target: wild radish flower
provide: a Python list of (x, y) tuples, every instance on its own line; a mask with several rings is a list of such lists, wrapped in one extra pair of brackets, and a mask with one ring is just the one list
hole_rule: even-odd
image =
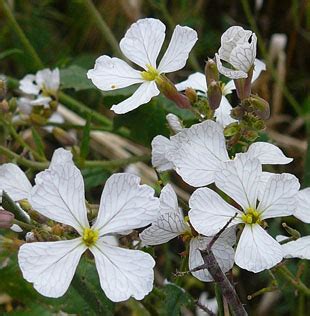
[(20, 87), (19, 85), (20, 90), (29, 96), (29, 101), (32, 106), (37, 105), (41, 105), (48, 106), (51, 101), (57, 98), (59, 88), (60, 84), (60, 80), (59, 69), (55, 68), (54, 70), (45, 69), (38, 71), (35, 75), (31, 74), (25, 76), (20, 82)]
[[(236, 79), (247, 78), (249, 73), (254, 65), (256, 54), (257, 37), (252, 31), (246, 30), (239, 26), (233, 26), (226, 30), (223, 34), (221, 38), (221, 46), (217, 54), (215, 55), (218, 69), (220, 73), (231, 79)], [(233, 68), (228, 68), (223, 65), (221, 60), (227, 62)]]
[(281, 245), (268, 234), (262, 226), (265, 219), (293, 215), (296, 205), (296, 195), (300, 186), (297, 178), (290, 174), (276, 174), (270, 175), (267, 181), (261, 181), (261, 177), (263, 176), (261, 163), (259, 160), (248, 155), (238, 155), (234, 160), (221, 163), (221, 167), (215, 174), (215, 184), (220, 189), (237, 203), (241, 208), (237, 208), (229, 204), (218, 194), (214, 191), (208, 188), (201, 188), (196, 190), (191, 197), (189, 202), (190, 208), (189, 217), (191, 223), (197, 232), (204, 234), (216, 234), (237, 212), (237, 216), (229, 226), (234, 226), (238, 224), (243, 224), (243, 229), (236, 250), (235, 261), (238, 266), (249, 271), (258, 272), (272, 267), (281, 261), (283, 257)]
[[(233, 79), (226, 84), (222, 84), (222, 97), (220, 105), (215, 111), (214, 115), (218, 123), (224, 127), (236, 121), (236, 120), (232, 118), (230, 114), (232, 107), (226, 96), (227, 95), (232, 93), (232, 91), (236, 89)], [(192, 88), (196, 90), (203, 96), (207, 97), (207, 85), (206, 78), (204, 74), (199, 72), (196, 72), (188, 77), (188, 79), (176, 85), (177, 91), (183, 91), (187, 88)], [(258, 78), (262, 71), (266, 70), (266, 66), (265, 63), (255, 58), (254, 65), (253, 75), (251, 81), (252, 83)]]
[(295, 213), (293, 215), (300, 220), (304, 222), (309, 224), (310, 222), (310, 188), (306, 188), (301, 190), (300, 190), (297, 195), (297, 204)]
[(87, 213), (84, 195), (84, 185), (81, 173), (70, 160), (64, 163), (54, 165), (52, 169), (48, 169), (38, 174), (36, 178), (36, 184), (31, 193), (30, 202), (34, 209), (50, 219), (73, 227), (79, 236), (73, 239), (53, 242), (37, 242), (21, 245), (18, 256), (19, 265), (26, 280), (33, 283), (36, 290), (43, 295), (49, 297), (60, 297), (67, 291), (76, 269), (81, 256), (88, 248), (94, 256), (101, 286), (108, 298), (115, 302), (127, 300), (131, 296), (139, 300), (152, 290), (153, 282), (153, 267), (155, 263), (151, 256), (141, 251), (125, 249), (107, 243), (103, 237), (148, 225), (154, 219), (160, 203), (154, 196), (154, 190), (146, 185), (139, 185), (140, 178), (130, 174), (114, 174), (107, 181), (102, 193), (98, 216), (94, 224), (90, 226), (87, 217)]
[[(176, 237), (180, 236), (186, 240), (190, 240), (189, 247), (189, 269), (193, 269), (205, 263), (204, 262), (199, 249), (203, 250), (207, 248), (208, 243), (212, 240), (212, 237), (203, 237), (193, 232), (189, 224), (185, 219), (180, 208), (179, 208), (176, 194), (171, 185), (167, 184), (162, 190), (160, 196), (160, 205), (159, 216), (153, 221), (151, 226), (144, 230), (139, 236), (144, 245), (157, 245), (165, 243)], [(212, 247), (212, 250), (223, 272), (226, 272), (232, 268), (234, 261), (234, 251), (232, 247), (235, 242), (235, 231), (230, 229), (222, 234)], [(213, 280), (208, 271), (206, 269), (191, 273), (201, 281), (209, 282)]]
[[(159, 171), (171, 169), (175, 169), (185, 182), (195, 187), (205, 186), (214, 182), (216, 172), (221, 169), (221, 163), (230, 160), (227, 150), (223, 129), (219, 124), (210, 120), (207, 120), (201, 123), (197, 124), (190, 127), (167, 139), (162, 136), (158, 136), (153, 140), (152, 145), (153, 149), (152, 154), (152, 162), (156, 161)], [(257, 158), (263, 164), (287, 164), (293, 160), (285, 156), (277, 146), (266, 142), (257, 142), (250, 145), (246, 154), (250, 157)], [(237, 155), (245, 155), (241, 153)]]
[(160, 82), (163, 78), (163, 74), (173, 72), (184, 67), (189, 54), (197, 39), (197, 32), (188, 27), (177, 25), (174, 31), (168, 47), (158, 67), (156, 61), (165, 37), (165, 26), (161, 21), (151, 18), (146, 18), (139, 20), (130, 27), (123, 38), (120, 42), (120, 48), (124, 55), (131, 61), (142, 68), (143, 70), (135, 70), (124, 61), (118, 58), (112, 58), (106, 55), (99, 57), (96, 61), (94, 69), (89, 70), (87, 75), (98, 88), (104, 91), (108, 91), (122, 88), (130, 86), (134, 84), (140, 84), (140, 86), (131, 97), (118, 104), (111, 106), (114, 112), (119, 114), (126, 113), (148, 102), (160, 93), (156, 83)]
[[(286, 258), (297, 258), (310, 260), (310, 236), (306, 236), (300, 238), (296, 240), (290, 241), (281, 245), (282, 246), (283, 256)], [(285, 240), (286, 238), (281, 239), (281, 241)], [(278, 237), (277, 239), (280, 241)]]

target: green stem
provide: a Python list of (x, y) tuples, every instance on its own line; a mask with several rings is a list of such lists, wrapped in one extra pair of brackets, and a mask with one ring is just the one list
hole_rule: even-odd
[(215, 296), (217, 301), (218, 307), (218, 314), (219, 316), (223, 316), (224, 314), (223, 298), (222, 295), (221, 290), (218, 284), (216, 283), (214, 284)]
[(105, 21), (91, 0), (83, 0), (82, 2), (91, 18), (96, 24), (102, 35), (107, 41), (110, 45), (112, 49), (114, 54), (119, 57), (122, 57), (123, 55), (119, 47), (118, 41), (116, 39), (113, 33), (106, 22)]
[(276, 267), (274, 271), (279, 274), (292, 284), (295, 288), (305, 295), (308, 296), (310, 296), (310, 290), (302, 281), (298, 280), (296, 280), (292, 274), (288, 269), (287, 267), (283, 266), (278, 266), (280, 267)]
[[(180, 267), (180, 268), (179, 272), (183, 272), (187, 271), (188, 261), (189, 244), (187, 242), (185, 251), (186, 255), (183, 256), (181, 260)], [(175, 284), (179, 286), (182, 284), (182, 277), (180, 276), (178, 276), (175, 281)]]
[(250, 6), (248, 0), (241, 0), (242, 6), (245, 13), (247, 19), (251, 27), (255, 33), (257, 37), (259, 44), (259, 48), (262, 55), (272, 76), (275, 81), (279, 86), (288, 102), (299, 116), (303, 116), (302, 114), (302, 110), (299, 104), (294, 97), (287, 88), (284, 83), (280, 80), (274, 67), (270, 61), (269, 61), (267, 49), (264, 43), (262, 36), (261, 36), (259, 31), (254, 17), (251, 12)]
[(4, 155), (12, 160), (14, 160), (20, 165), (25, 166), (23, 167), (33, 168), (37, 170), (43, 170), (47, 168), (48, 166), (48, 162), (38, 162), (26, 159), (8, 149), (8, 148), (5, 147), (0, 145), (0, 153)]
[(19, 226), (23, 229), (27, 231), (30, 231), (36, 228), (36, 227), (30, 224), (25, 223), (21, 221), (14, 219), (13, 222), (13, 224), (15, 224)]
[(6, 0), (0, 0), (0, 7), (4, 13), (4, 14), (7, 18), (13, 29), (19, 38), (24, 47), (26, 51), (31, 57), (33, 61), (34, 67), (37, 69), (43, 68), (43, 64), (40, 58), (29, 41), (25, 34), (17, 22), (9, 6), (5, 1)]

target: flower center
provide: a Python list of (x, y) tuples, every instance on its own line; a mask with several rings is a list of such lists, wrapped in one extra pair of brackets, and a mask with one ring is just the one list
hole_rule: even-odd
[(250, 207), (246, 209), (246, 214), (245, 212), (242, 216), (242, 220), (247, 224), (261, 224), (262, 222), (261, 218), (260, 217), (261, 214), (255, 209), (251, 207)]
[(88, 247), (90, 247), (94, 245), (98, 239), (99, 237), (99, 231), (97, 230), (93, 230), (90, 228), (85, 228), (83, 232), (82, 241), (83, 239), (84, 244)]
[(148, 64), (147, 66), (146, 64), (146, 66), (148, 70), (146, 71), (142, 71), (141, 73), (142, 79), (143, 79), (147, 81), (153, 81), (160, 75), (158, 71), (152, 66)]

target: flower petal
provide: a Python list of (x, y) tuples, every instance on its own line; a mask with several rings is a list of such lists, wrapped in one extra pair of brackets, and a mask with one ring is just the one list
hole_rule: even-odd
[(147, 81), (149, 82), (145, 82), (136, 90), (132, 96), (117, 104), (112, 106), (111, 110), (118, 114), (123, 114), (131, 111), (135, 109), (141, 105), (144, 104), (148, 103), (153, 97), (158, 96), (160, 92), (157, 87), (155, 82), (153, 81)]
[(58, 222), (74, 227), (82, 235), (84, 228), (89, 227), (85, 203), (83, 178), (79, 169), (74, 166), (72, 162), (67, 162), (62, 164), (52, 165), (52, 168), (44, 171), (38, 174), (35, 179), (36, 184), (33, 188), (31, 192), (30, 202), (34, 209), (43, 215)]
[(181, 176), (184, 181), (193, 186), (197, 187), (207, 185), (213, 182), (215, 173), (219, 168), (220, 163), (229, 159), (222, 127), (218, 124), (210, 120), (208, 120), (202, 123), (196, 124), (191, 127), (180, 132), (176, 135), (171, 137), (171, 142), (174, 148), (167, 152), (167, 158), (174, 163), (177, 173)]
[(184, 67), (188, 58), (190, 52), (193, 47), (198, 39), (197, 32), (190, 27), (177, 25), (174, 30), (171, 40), (167, 49), (158, 67), (158, 71), (165, 73), (176, 71)]
[(178, 91), (183, 91), (187, 88), (191, 88), (202, 92), (206, 94), (207, 92), (207, 86), (205, 74), (198, 72), (195, 73), (190, 75), (187, 80), (186, 80), (175, 85)]
[(285, 258), (298, 258), (310, 260), (310, 236), (306, 236), (298, 239), (294, 241), (289, 242), (282, 245), (282, 248), (284, 255)]
[(275, 174), (271, 176), (265, 186), (265, 190), (261, 200), (257, 208), (262, 214), (262, 219), (293, 215), (296, 207), (296, 196), (300, 187), (299, 181), (294, 175), (286, 173), (281, 174)]
[(297, 194), (296, 198), (297, 200), (297, 204), (295, 212), (293, 215), (297, 218), (306, 223), (310, 223), (310, 188), (305, 188), (307, 189), (300, 190)]
[(154, 197), (154, 190), (147, 185), (140, 185), (140, 178), (132, 174), (118, 173), (119, 174), (114, 174), (107, 180), (101, 196), (99, 211), (97, 219), (92, 229), (97, 229), (100, 231), (100, 235), (111, 233), (118, 233), (132, 229), (143, 227), (149, 224), (157, 217), (159, 208), (159, 202), (158, 198)]
[(53, 70), (47, 68), (42, 70), (41, 70), (36, 73), (36, 81), (38, 85), (41, 89), (45, 89), (48, 93), (53, 94), (54, 94), (58, 91), (60, 83), (60, 78), (59, 69), (57, 68)]
[(168, 184), (164, 186), (164, 187), (161, 191), (159, 199), (160, 203), (160, 214), (170, 213), (171, 212), (175, 212), (179, 213), (182, 218), (183, 216), (182, 212), (180, 209), (178, 205), (178, 203), (177, 196), (171, 184)]
[(256, 81), (256, 80), (260, 75), (262, 71), (266, 71), (266, 64), (262, 61), (258, 59), (255, 59), (254, 64), (254, 68), (251, 83), (252, 81), (252, 83)]
[[(230, 270), (233, 266), (234, 262), (234, 256), (235, 254), (233, 248), (222, 239), (218, 239), (213, 245), (211, 249), (222, 271), (225, 273)], [(212, 237), (197, 237), (191, 239), (190, 243), (189, 260), (189, 268), (190, 270), (199, 266), (203, 264), (204, 262), (199, 249), (202, 250), (206, 249), (208, 245), (212, 239)], [(211, 282), (214, 280), (210, 274), (207, 269), (204, 269), (199, 271), (192, 273), (196, 278), (204, 282)]]
[(73, 166), (73, 156), (71, 152), (70, 151), (63, 148), (59, 148), (55, 150), (52, 157), (51, 162), (49, 166), (49, 169), (53, 169), (58, 167), (55, 167), (59, 164), (71, 163)]
[(258, 159), (253, 159), (247, 156), (247, 154), (240, 154), (233, 160), (222, 163), (221, 168), (216, 172), (215, 177), (215, 185), (219, 188), (238, 203), (244, 210), (249, 207), (256, 208), (257, 197), (258, 193), (258, 186), (260, 177), (262, 173), (262, 168), (261, 164)]
[(251, 144), (248, 149), (247, 154), (252, 158), (257, 158), (260, 162), (262, 164), (286, 164), (290, 163), (294, 159), (286, 157), (281, 150), (276, 146), (270, 143), (264, 142), (257, 142), (252, 144)]
[(18, 255), (18, 262), (24, 278), (29, 282), (33, 283), (36, 290), (41, 294), (45, 296), (55, 298), (60, 297), (65, 294), (71, 282), (81, 256), (86, 249), (81, 240), (81, 238), (63, 241), (49, 242), (37, 242), (21, 245)]
[(241, 70), (235, 70), (228, 68), (224, 66), (223, 65), (220, 58), (218, 54), (215, 54), (216, 61), (217, 65), (218, 71), (225, 76), (231, 79), (234, 79), (247, 78), (247, 73)]
[(252, 225), (245, 225), (244, 229), (242, 233), (236, 250), (235, 261), (238, 266), (249, 271), (255, 272), (255, 273), (271, 268), (281, 261), (283, 257), (283, 253), (280, 244), (274, 239), (258, 224)]
[(231, 113), (232, 107), (230, 103), (226, 97), (224, 96), (222, 96), (221, 101), (219, 107), (215, 110), (214, 115), (216, 119), (216, 122), (220, 124), (223, 127), (225, 127), (230, 124), (238, 121), (231, 117)]
[(30, 74), (28, 75), (27, 75), (21, 80), (20, 81), (19, 89), (23, 92), (27, 94), (29, 94), (38, 95), (40, 91), (40, 88), (37, 84), (35, 75)]
[(106, 244), (99, 239), (95, 247), (90, 248), (95, 258), (96, 265), (100, 280), (101, 287), (109, 299), (115, 302), (124, 301), (131, 297), (131, 296), (138, 300), (140, 300), (152, 290), (153, 286), (154, 274), (153, 269), (155, 262), (150, 255), (141, 251), (124, 249)]
[(12, 163), (7, 163), (0, 166), (0, 197), (2, 194), (2, 190), (6, 191), (6, 192), (14, 201), (18, 201), (24, 199), (28, 199), (32, 186), (30, 182), (23, 171), (16, 165)]
[[(208, 188), (199, 188), (194, 192), (190, 198), (189, 203), (190, 210), (188, 214), (191, 223), (197, 232), (206, 236), (211, 236), (215, 234), (222, 229), (225, 225), (236, 213), (240, 213), (241, 212), (229, 204), (218, 194), (212, 190)], [(239, 218), (235, 218), (229, 226), (230, 227), (240, 222)]]
[(141, 76), (141, 72), (134, 69), (130, 66), (124, 61), (118, 58), (112, 58), (106, 55), (103, 55), (96, 59), (95, 65), (93, 69), (88, 70), (87, 75), (88, 79), (90, 79), (96, 87), (104, 91), (108, 91), (122, 88), (127, 87), (134, 84), (144, 82)]
[(173, 149), (173, 145), (172, 145), (170, 140), (162, 135), (158, 135), (153, 139), (151, 144), (152, 148), (152, 163), (153, 167), (157, 169), (158, 172), (174, 169), (174, 166), (172, 162), (168, 159), (167, 160), (166, 153), (171, 149)]
[(146, 65), (150, 65), (156, 68), (156, 61), (164, 40), (165, 36), (165, 31), (166, 27), (160, 20), (151, 18), (144, 18), (146, 19), (141, 19), (131, 25), (124, 37), (120, 42), (120, 48), (124, 55), (133, 62), (138, 65), (147, 70)]

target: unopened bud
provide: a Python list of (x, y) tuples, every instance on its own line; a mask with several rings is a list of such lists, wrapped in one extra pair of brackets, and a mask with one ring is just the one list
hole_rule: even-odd
[(171, 130), (175, 133), (176, 133), (180, 132), (183, 128), (183, 127), (179, 118), (175, 115), (171, 113), (169, 113), (166, 117), (168, 124)]
[(9, 111), (9, 105), (7, 101), (5, 100), (4, 100), (0, 102), (0, 112), (4, 114), (4, 113), (8, 113)]
[(258, 137), (258, 133), (256, 131), (252, 130), (246, 130), (245, 132), (244, 130), (243, 136), (246, 140), (251, 142), (255, 141)]
[(222, 98), (222, 91), (220, 85), (221, 84), (217, 81), (212, 81), (208, 86), (207, 94), (208, 96), (209, 105), (212, 110), (216, 110), (219, 106)]
[(25, 238), (25, 239), (27, 243), (36, 242), (38, 241), (34, 233), (32, 232), (27, 232)]
[(269, 103), (265, 100), (256, 95), (252, 95), (248, 98), (242, 101), (242, 107), (244, 107), (246, 111), (251, 112), (252, 112), (259, 118), (266, 120), (270, 117), (270, 110)]
[(240, 120), (244, 117), (245, 111), (242, 107), (238, 106), (234, 108), (231, 111), (231, 117), (235, 119)]
[(45, 125), (47, 121), (47, 119), (40, 114), (35, 113), (31, 113), (29, 119), (30, 117), (31, 122), (35, 123), (33, 124), (41, 125)]
[(186, 88), (185, 93), (185, 94), (191, 103), (191, 104), (195, 104), (193, 103), (197, 102), (198, 98), (197, 93), (193, 88)]
[(238, 122), (233, 122), (235, 123), (232, 123), (225, 127), (224, 132), (224, 134), (226, 137), (230, 137), (236, 135), (238, 132), (239, 134), (240, 128), (240, 124), (239, 126)]
[(264, 121), (260, 119), (258, 119), (253, 125), (253, 128), (254, 126), (255, 130), (260, 131), (265, 129), (266, 125)]
[(6, 96), (7, 92), (7, 88), (6, 83), (4, 80), (0, 80), (0, 102), (4, 100)]
[(0, 209), (0, 228), (9, 228), (13, 225), (14, 215), (14, 214), (8, 211)]
[(76, 141), (74, 137), (73, 137), (66, 131), (61, 128), (58, 127), (54, 127), (52, 131), (52, 133), (57, 140), (64, 146), (72, 146), (76, 144)]
[(13, 113), (16, 111), (17, 107), (17, 99), (15, 98), (11, 98), (9, 101), (9, 111)]
[(213, 59), (209, 58), (207, 62), (206, 61), (205, 70), (205, 74), (208, 87), (209, 90), (209, 85), (210, 85), (212, 81), (219, 81), (219, 74), (218, 69), (216, 63)]
[(172, 82), (167, 78), (163, 76), (160, 76), (156, 81), (158, 87), (161, 93), (163, 93), (167, 98), (175, 103), (178, 107), (183, 108), (190, 108), (192, 107), (188, 97), (178, 92), (176, 88)]
[(297, 239), (301, 237), (301, 236), (300, 232), (292, 228), (285, 223), (282, 223), (282, 227), (295, 239)]

